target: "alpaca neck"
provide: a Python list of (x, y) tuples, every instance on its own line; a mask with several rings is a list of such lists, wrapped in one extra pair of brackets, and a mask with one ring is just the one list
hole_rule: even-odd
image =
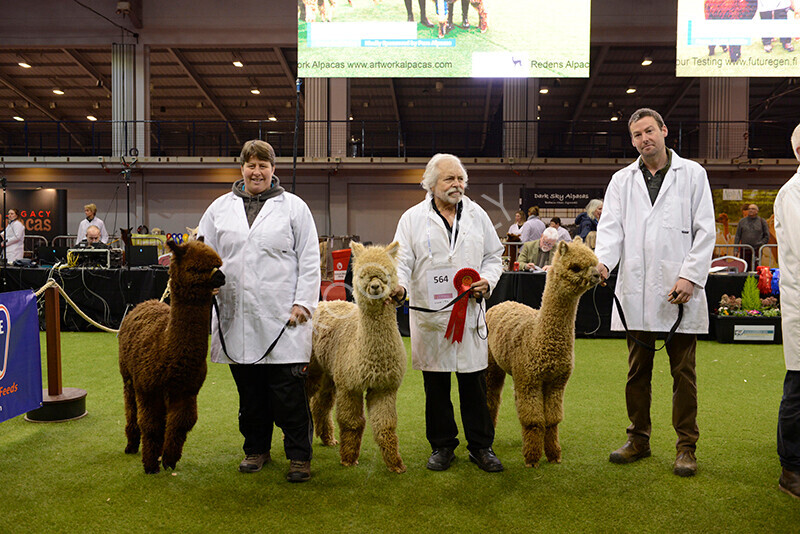
[[(551, 335), (560, 332), (567, 334), (570, 338), (574, 337), (575, 322), (579, 300), (579, 296), (574, 295), (571, 291), (555, 280), (548, 280), (542, 298), (542, 304), (538, 312), (537, 319), (539, 325), (545, 325)], [(548, 273), (548, 277), (553, 276), (552, 272)]]
[(361, 346), (368, 348), (377, 347), (375, 348), (385, 347), (387, 340), (386, 335), (382, 334), (387, 328), (396, 329), (396, 312), (394, 307), (380, 302), (379, 304), (359, 305), (359, 335), (361, 338)]
[[(195, 300), (191, 302), (185, 302), (173, 295), (171, 297), (170, 314), (166, 332), (167, 336), (177, 342), (171, 346), (191, 348), (196, 347), (197, 340), (201, 340), (206, 343), (208, 338), (208, 326), (210, 318), (210, 302), (199, 302)], [(196, 350), (192, 350), (188, 353), (196, 353)], [(204, 351), (202, 358), (206, 356)]]

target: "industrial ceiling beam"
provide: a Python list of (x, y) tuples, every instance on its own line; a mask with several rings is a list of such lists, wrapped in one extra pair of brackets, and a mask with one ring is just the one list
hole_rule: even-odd
[(241, 139), (231, 123), (230, 114), (226, 109), (219, 98), (215, 96), (191, 63), (188, 60), (181, 50), (174, 48), (167, 48), (168, 51), (174, 58), (204, 96), (211, 104), (218, 115), (225, 120), (229, 130), (233, 136), (235, 141), (239, 145), (243, 144)]
[(598, 77), (601, 68), (605, 60), (610, 49), (610, 45), (603, 45), (599, 51), (596, 58), (591, 63), (591, 71), (590, 76), (585, 85), (572, 117), (573, 122), (579, 118), (591, 92), (594, 84)]
[(389, 78), (389, 88), (391, 100), (396, 122), (400, 122), (399, 108), (398, 103), (395, 84), (394, 79)]
[(663, 118), (666, 120), (677, 107), (686, 95), (697, 80), (697, 78), (688, 78), (681, 87), (675, 95), (672, 100), (666, 108), (666, 112), (663, 114)]
[(489, 77), (488, 81), (485, 96), (484, 108), (481, 137), (481, 147), (483, 151), (485, 148), (485, 143), (487, 138), (488, 132), (489, 115), (490, 111), (492, 93), (493, 85), (493, 79)]
[(12, 91), (25, 100), (50, 119), (58, 123), (63, 130), (72, 137), (76, 144), (82, 148), (84, 146), (73, 132), (67, 127), (62, 118), (52, 113), (39, 102), (37, 98), (31, 95), (26, 91), (4, 75), (0, 73), (0, 82), (7, 86)]
[(100, 87), (106, 92), (108, 96), (111, 96), (111, 82), (101, 73), (97, 70), (85, 56), (76, 50), (72, 49), (62, 49), (62, 51), (72, 58), (84, 71), (87, 74), (94, 79), (98, 87)]
[[(296, 79), (290, 68), (282, 49), (279, 47), (273, 47), (273, 51), (277, 58), (285, 77), (294, 91), (296, 91)], [(300, 106), (304, 111), (304, 98), (301, 92), (296, 96), (299, 100)]]

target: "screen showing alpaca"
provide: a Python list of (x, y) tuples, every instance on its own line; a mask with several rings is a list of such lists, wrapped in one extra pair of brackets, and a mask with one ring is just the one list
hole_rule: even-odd
[(371, 0), (298, 0), (298, 74), (300, 78), (315, 77), (589, 77), (590, 0), (555, 2), (544, 0), (404, 0), (379, 1)]

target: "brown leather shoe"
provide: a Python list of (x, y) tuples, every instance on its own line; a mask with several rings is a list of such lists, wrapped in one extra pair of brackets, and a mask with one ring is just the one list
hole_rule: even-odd
[(697, 469), (697, 464), (694, 452), (690, 450), (678, 451), (673, 469), (674, 474), (683, 477), (695, 476)]
[(260, 471), (265, 463), (271, 462), (270, 452), (267, 452), (262, 454), (248, 454), (240, 464), (238, 470), (243, 473), (254, 473)]
[(797, 499), (800, 499), (800, 472), (796, 471), (791, 471), (785, 468), (783, 468), (781, 476), (779, 480), (779, 488), (780, 490)]
[(651, 456), (651, 452), (648, 441), (637, 441), (629, 439), (622, 447), (610, 453), (609, 460), (610, 462), (618, 464), (625, 464), (634, 462), (641, 459), (646, 458)]
[(311, 477), (310, 470), (310, 461), (306, 461), (290, 460), (290, 467), (286, 477), (287, 481), (295, 483), (308, 481)]

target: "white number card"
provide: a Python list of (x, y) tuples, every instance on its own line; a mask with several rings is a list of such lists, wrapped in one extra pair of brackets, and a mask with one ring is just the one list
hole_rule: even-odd
[(442, 307), (447, 304), (458, 295), (453, 283), (453, 278), (457, 270), (454, 268), (441, 268), (428, 272), (428, 304), (431, 309), (437, 309)]

